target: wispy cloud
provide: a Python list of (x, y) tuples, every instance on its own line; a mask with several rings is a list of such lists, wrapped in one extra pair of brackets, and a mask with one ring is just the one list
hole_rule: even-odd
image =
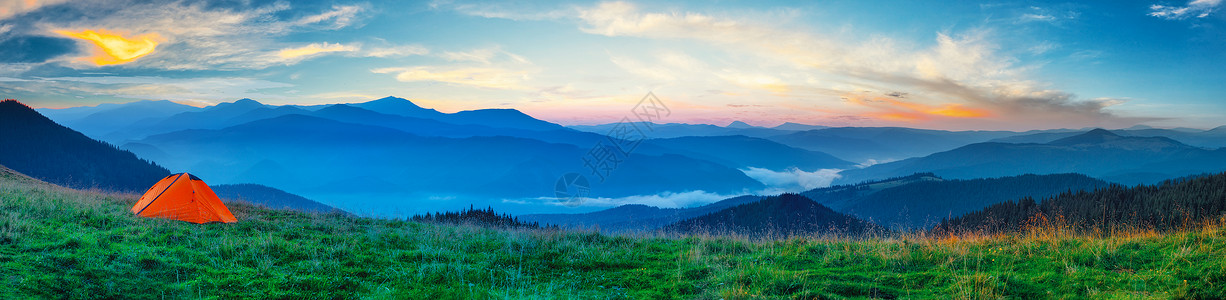
[(682, 192), (666, 192), (649, 195), (638, 195), (612, 198), (606, 197), (584, 198), (569, 202), (564, 202), (552, 197), (546, 197), (530, 199), (510, 200), (504, 200), (505, 202), (527, 204), (533, 204), (538, 203), (550, 205), (574, 207), (613, 207), (632, 204), (638, 204), (666, 208), (681, 208), (699, 206), (734, 197), (739, 195), (724, 195), (697, 190)]
[(403, 68), (383, 68), (371, 70), (375, 74), (395, 74), (396, 80), (404, 82), (440, 82), (486, 88), (513, 90), (525, 90), (530, 89), (522, 84), (528, 78), (527, 71), (497, 68), (463, 67), (448, 67), (419, 66)]
[(429, 49), (420, 45), (405, 45), (401, 46), (377, 47), (370, 47), (365, 51), (364, 55), (370, 57), (377, 57), (381, 58), (410, 56), (417, 55), (425, 55), (430, 53)]
[(0, 2), (0, 20), (39, 9), (43, 7), (69, 2), (71, 0), (4, 0)]
[(438, 55), (448, 61), (465, 62), (478, 62), (484, 64), (491, 64), (492, 60), (500, 56), (504, 57), (515, 63), (530, 63), (526, 58), (503, 50), (500, 46), (496, 46), (486, 48), (474, 49), (466, 51), (447, 51)]
[(288, 88), (294, 86), (286, 83), (242, 77), (171, 78), (152, 76), (97, 76), (93, 77), (55, 77), (16, 81), (6, 83), (7, 87), (33, 92), (52, 95), (62, 93), (74, 94), (78, 93), (144, 100), (159, 99), (210, 104), (242, 98), (255, 98), (265, 100), (272, 100), (284, 98), (273, 93), (265, 93), (264, 90), (271, 89)]
[(929, 115), (952, 117), (969, 117), (1009, 114), (1014, 121), (1024, 121), (1031, 117), (1040, 118), (1045, 114), (1076, 115), (1075, 119), (1087, 122), (1129, 122), (1103, 110), (1113, 103), (1079, 99), (1073, 94), (1044, 88), (1045, 83), (1028, 79), (1026, 75), (1033, 66), (1019, 65), (1016, 58), (1002, 54), (988, 30), (973, 30), (957, 34), (937, 32), (934, 46), (927, 48), (910, 46), (885, 37), (875, 37), (858, 41), (834, 38), (811, 32), (781, 29), (766, 22), (725, 18), (694, 12), (643, 12), (636, 5), (624, 2), (606, 2), (579, 9), (580, 29), (588, 33), (609, 36), (624, 36), (674, 40), (694, 40), (715, 44), (726, 51), (757, 54), (765, 61), (781, 59), (793, 66), (799, 66), (798, 81), (777, 75), (756, 75), (738, 68), (740, 75), (713, 73), (707, 76), (722, 76), (725, 81), (744, 86), (752, 86), (777, 92), (830, 89), (853, 93), (867, 89), (879, 93), (896, 90), (910, 90), (914, 95), (909, 99), (913, 106), (902, 114), (898, 111), (880, 110), (876, 116), (898, 119)]
[(103, 29), (96, 30), (85, 30), (81, 31), (57, 30), (53, 32), (66, 36), (88, 41), (97, 48), (91, 48), (93, 53), (89, 56), (80, 58), (80, 60), (88, 62), (97, 66), (101, 66), (128, 63), (153, 52), (162, 38), (157, 33), (150, 33), (129, 37)]
[(462, 14), (487, 18), (493, 18), (513, 20), (517, 21), (557, 19), (568, 17), (574, 11), (567, 9), (560, 9), (553, 4), (545, 2), (470, 1), (462, 1), (465, 3), (458, 3), (452, 0), (433, 0), (428, 5), (431, 9), (455, 11)]
[(873, 96), (862, 93), (849, 93), (842, 98), (852, 104), (874, 108), (876, 112), (867, 114), (867, 116), (893, 121), (906, 122), (924, 121), (936, 118), (980, 118), (992, 116), (992, 113), (985, 109), (968, 107), (962, 104), (950, 103), (938, 105), (930, 105), (905, 101), (894, 97)]
[(299, 19), (295, 22), (298, 25), (324, 24), (328, 29), (339, 29), (347, 27), (351, 25), (356, 21), (359, 12), (363, 10), (363, 6), (353, 5), (337, 5), (332, 7), (332, 10), (313, 15), (306, 16)]
[(324, 42), (326, 43), (315, 43), (304, 46), (293, 48), (287, 48), (279, 51), (276, 56), (288, 60), (299, 60), (304, 58), (321, 54), (336, 52), (353, 52), (358, 51), (360, 47), (352, 45), (347, 45), (330, 43)]
[(1170, 20), (1180, 20), (1192, 17), (1199, 18), (1204, 18), (1215, 12), (1217, 7), (1221, 5), (1222, 0), (1194, 0), (1183, 6), (1173, 6), (1157, 4), (1150, 5), (1150, 16), (1162, 18)]
[[(341, 29), (358, 25), (364, 10), (362, 6), (340, 5), (301, 16), (293, 16), (289, 2), (276, 2), (272, 4), (250, 7), (226, 7), (193, 2), (151, 2), (123, 1), (118, 2), (82, 1), (64, 5), (64, 14), (79, 15), (75, 18), (38, 18), (29, 26), (18, 27), (18, 34), (38, 35), (64, 29), (105, 29), (115, 32), (133, 33), (136, 37), (126, 36), (134, 44), (145, 41), (141, 37), (156, 36), (155, 44), (129, 53), (143, 53), (139, 60), (116, 59), (114, 63), (126, 62), (129, 67), (175, 70), (224, 70), (257, 69), (297, 62), (316, 54), (336, 50), (352, 52), (354, 45), (320, 43), (303, 46), (286, 44), (278, 38), (297, 32)], [(376, 54), (390, 56), (393, 51), (381, 51)]]
[(1034, 21), (1051, 22), (1057, 19), (1053, 15), (1025, 13), (1019, 18), (1023, 21)]
[(462, 51), (445, 51), (434, 56), (448, 62), (435, 65), (423, 65), (404, 67), (393, 67), (372, 69), (371, 73), (382, 74), (393, 74), (398, 81), (405, 82), (435, 82), (492, 89), (525, 91), (534, 89), (526, 84), (533, 74), (539, 71), (532, 62), (521, 56), (504, 50), (499, 46), (493, 46)]
[(751, 167), (740, 170), (746, 175), (768, 186), (769, 189), (775, 189), (781, 192), (797, 192), (830, 186), (833, 180), (842, 177), (838, 173), (842, 171), (838, 169), (824, 169), (808, 172), (795, 168), (779, 171), (761, 168)]

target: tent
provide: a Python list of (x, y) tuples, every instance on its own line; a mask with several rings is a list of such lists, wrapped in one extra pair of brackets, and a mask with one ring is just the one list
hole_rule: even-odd
[(233, 223), (237, 220), (209, 186), (196, 176), (186, 173), (180, 173), (167, 176), (151, 187), (132, 208), (132, 212), (139, 216), (172, 219), (195, 223), (203, 223), (214, 222)]

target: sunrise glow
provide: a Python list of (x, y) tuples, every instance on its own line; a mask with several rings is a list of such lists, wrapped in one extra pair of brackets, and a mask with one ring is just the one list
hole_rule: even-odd
[(126, 37), (120, 34), (101, 29), (97, 30), (85, 30), (78, 32), (63, 30), (54, 31), (59, 34), (88, 41), (97, 46), (100, 51), (89, 57), (83, 59), (98, 66), (122, 64), (128, 63), (154, 52), (160, 38), (159, 34), (153, 33), (130, 37)]

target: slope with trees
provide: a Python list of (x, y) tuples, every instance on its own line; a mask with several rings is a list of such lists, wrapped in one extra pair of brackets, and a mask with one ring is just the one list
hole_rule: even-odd
[(948, 232), (966, 231), (1014, 232), (1030, 228), (1046, 228), (1055, 227), (1073, 230), (1104, 233), (1139, 228), (1166, 231), (1196, 227), (1207, 221), (1214, 220), (1226, 213), (1226, 172), (1216, 175), (1185, 178), (1165, 181), (1156, 185), (1127, 186), (1113, 185), (1091, 191), (1062, 193), (1052, 198), (1038, 198), (1028, 197), (993, 205), (978, 211), (944, 221), (935, 228), (939, 231)]
[(0, 163), (30, 176), (53, 183), (76, 188), (95, 188), (131, 192), (143, 192), (160, 179), (170, 174), (168, 170), (149, 161), (139, 158), (132, 153), (93, 139), (56, 123), (16, 100), (4, 100), (0, 105)]

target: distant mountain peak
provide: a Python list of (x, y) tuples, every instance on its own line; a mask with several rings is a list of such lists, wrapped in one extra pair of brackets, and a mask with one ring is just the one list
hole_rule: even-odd
[(1094, 129), (1089, 131), (1085, 134), (1090, 135), (1090, 134), (1097, 135), (1117, 136), (1120, 136), (1108, 130), (1100, 128), (1096, 128)]
[(731, 128), (754, 128), (755, 126), (746, 123), (741, 121), (737, 120), (724, 127)]
[(367, 103), (376, 103), (393, 104), (406, 105), (410, 105), (414, 107), (421, 108), (420, 106), (407, 99), (394, 96), (388, 96), (386, 97), (366, 102)]
[(263, 107), (266, 105), (254, 100), (248, 98), (244, 98), (233, 102), (225, 103), (220, 103), (214, 106), (213, 109), (253, 109)]
[(380, 113), (421, 118), (435, 118), (444, 114), (433, 109), (424, 108), (407, 99), (391, 96), (382, 98), (362, 103), (354, 103), (349, 105), (356, 107)]
[(1096, 144), (1121, 139), (1122, 137), (1110, 131), (1100, 128), (1096, 128), (1085, 133), (1064, 138), (1051, 142), (1048, 144), (1057, 145), (1066, 145), (1089, 144)]
[(1222, 125), (1224, 126), (1221, 126), (1208, 130), (1208, 132), (1221, 132), (1226, 133), (1226, 125)]

